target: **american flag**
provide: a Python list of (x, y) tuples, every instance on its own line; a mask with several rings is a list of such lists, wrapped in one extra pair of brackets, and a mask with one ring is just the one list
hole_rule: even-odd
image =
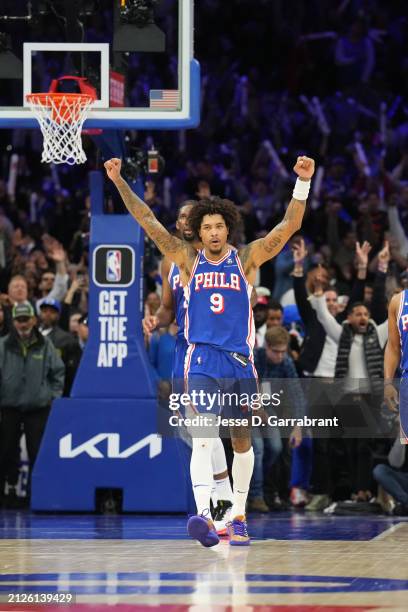
[(179, 105), (180, 94), (179, 90), (150, 90), (150, 108), (163, 109), (178, 109)]

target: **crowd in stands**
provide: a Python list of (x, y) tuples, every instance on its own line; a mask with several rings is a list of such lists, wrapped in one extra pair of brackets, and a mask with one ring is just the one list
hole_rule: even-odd
[[(404, 1), (360, 0), (262, 1), (234, 0), (233, 21), (230, 4), (210, 0), (196, 5), (196, 56), (202, 65), (202, 118), (200, 128), (189, 132), (129, 133), (129, 143), (142, 149), (153, 139), (166, 162), (164, 177), (151, 176), (146, 183), (145, 200), (167, 227), (174, 228), (178, 207), (183, 201), (215, 194), (233, 200), (241, 212), (242, 226), (234, 239), (237, 247), (263, 235), (281, 219), (293, 187), (291, 168), (300, 153), (316, 159), (316, 171), (302, 229), (276, 258), (261, 268), (255, 309), (257, 362), (261, 378), (317, 379), (322, 385), (333, 378), (345, 380), (344, 410), (352, 411), (363, 402), (381, 411), (380, 382), (389, 297), (408, 286), (408, 112), (407, 108), (408, 36)], [(40, 165), (41, 138), (36, 132), (0, 130), (0, 335), (17, 337), (18, 307), (32, 308), (36, 318), (36, 330), (56, 348), (55, 361), (62, 359), (66, 371), (64, 386), (53, 387), (52, 398), (69, 392), (87, 334), (89, 219), (87, 172), (97, 166), (98, 155), (89, 137), (84, 140), (89, 162), (81, 167), (56, 169)], [(253, 511), (280, 508), (288, 497), (293, 505), (315, 510), (330, 508), (331, 501), (347, 498), (367, 503), (377, 494), (377, 481), (406, 510), (408, 494), (403, 460), (386, 459), (392, 440), (351, 438), (341, 446), (332, 438), (295, 430), (286, 439), (253, 437), (257, 460), (250, 497)], [(152, 363), (161, 378), (170, 378), (175, 325), (153, 334), (148, 349)], [(145, 259), (146, 312), (153, 314), (160, 304), (160, 255), (150, 241), (146, 240)], [(104, 23), (108, 18), (107, 9), (94, 16), (86, 31), (88, 41), (104, 40)], [(17, 185), (9, 184), (10, 153), (18, 154)], [(108, 184), (106, 198), (108, 210), (122, 210)], [(303, 413), (312, 410), (307, 396), (294, 407)], [(2, 470), (0, 478), (14, 486), (16, 476)], [(15, 469), (15, 446), (7, 451), (11, 468)], [(355, 379), (366, 380), (366, 386), (352, 386)], [(0, 339), (0, 351), (13, 349)], [(167, 3), (163, 2), (160, 9), (165, 16)]]

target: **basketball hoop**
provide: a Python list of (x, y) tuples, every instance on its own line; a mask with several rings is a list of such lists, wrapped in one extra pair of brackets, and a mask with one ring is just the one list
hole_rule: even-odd
[(84, 122), (95, 97), (89, 94), (67, 93), (33, 93), (27, 95), (27, 100), (40, 125), (43, 138), (43, 145), (42, 162), (55, 164), (64, 163), (71, 165), (84, 163), (87, 159), (82, 147), (81, 133)]

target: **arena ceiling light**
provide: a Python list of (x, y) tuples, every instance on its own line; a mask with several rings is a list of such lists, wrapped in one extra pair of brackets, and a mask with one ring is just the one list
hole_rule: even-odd
[(11, 44), (9, 36), (6, 33), (0, 32), (0, 79), (23, 79), (23, 62), (15, 56), (11, 51)]
[(158, 4), (158, 0), (123, 0), (120, 5), (119, 22), (115, 27), (113, 45), (115, 52), (165, 52), (165, 34), (154, 24), (154, 6)]

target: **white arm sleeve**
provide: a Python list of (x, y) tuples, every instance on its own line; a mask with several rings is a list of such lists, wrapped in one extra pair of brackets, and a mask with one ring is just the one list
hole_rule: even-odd
[(319, 321), (322, 325), (325, 330), (327, 335), (331, 338), (338, 344), (342, 331), (342, 327), (330, 313), (327, 307), (325, 295), (324, 295), (317, 297), (312, 295), (309, 299), (312, 306), (316, 311), (317, 317)]
[(50, 299), (54, 299), (62, 301), (66, 294), (68, 289), (68, 274), (59, 274), (57, 273), (55, 277), (54, 283), (52, 288), (50, 292), (46, 297)]
[(388, 215), (390, 230), (393, 235), (398, 241), (401, 252), (402, 255), (407, 256), (408, 254), (408, 239), (405, 233), (400, 220), (398, 210), (396, 206), (389, 206), (388, 209)]

